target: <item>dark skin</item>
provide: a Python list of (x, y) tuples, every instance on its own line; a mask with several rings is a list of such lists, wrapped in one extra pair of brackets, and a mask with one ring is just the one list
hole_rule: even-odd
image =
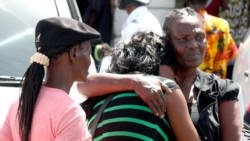
[(78, 85), (77, 85), (79, 92), (88, 97), (92, 97), (99, 96), (106, 94), (109, 94), (115, 92), (131, 91), (134, 90), (142, 99), (152, 110), (156, 116), (163, 116), (166, 111), (166, 105), (167, 101), (164, 95), (163, 96), (163, 91), (166, 91), (167, 93), (171, 93), (169, 88), (162, 86), (160, 81), (157, 79), (148, 79), (145, 77), (141, 75), (126, 74), (122, 75), (116, 74), (102, 73), (98, 73), (96, 74), (92, 74), (88, 76), (87, 81), (83, 82), (78, 82)]
[[(139, 6), (136, 4), (130, 4), (126, 6), (124, 10), (126, 10), (126, 11), (129, 15), (133, 10), (137, 8)], [(118, 0), (118, 3), (122, 2), (120, 1), (122, 0)]]
[[(163, 66), (161, 68), (161, 76), (174, 78), (179, 85), (185, 97), (187, 102), (189, 101), (189, 96), (191, 88), (195, 80), (196, 76), (196, 71), (198, 67), (201, 63), (204, 55), (206, 43), (205, 34), (201, 20), (195, 17), (187, 16), (188, 17), (183, 17), (172, 22), (170, 26), (171, 27), (170, 32), (170, 38), (172, 46), (176, 55), (177, 60), (177, 64), (172, 67), (173, 71), (172, 73), (167, 73), (172, 71), (169, 67)], [(239, 141), (241, 132), (242, 124), (240, 114), (240, 110), (239, 106), (238, 101), (227, 101), (219, 103), (219, 107), (220, 127), (221, 129), (222, 141)]]
[[(86, 96), (90, 97), (103, 95), (108, 94), (115, 92), (129, 91), (134, 90), (147, 105), (152, 109), (156, 116), (162, 118), (166, 112), (166, 116), (167, 115), (175, 135), (178, 141), (200, 141), (199, 136), (195, 128), (189, 115), (187, 105), (184, 96), (179, 88), (173, 89), (171, 93), (166, 86), (162, 86), (159, 80), (154, 80), (151, 78), (147, 80), (147, 77), (140, 75), (136, 75), (128, 74), (124, 75), (114, 74), (110, 74), (104, 73), (106, 74), (99, 74), (89, 75), (87, 81), (83, 82), (79, 82), (77, 86), (80, 92)], [(166, 96), (162, 95), (164, 89), (168, 95)]]
[[(176, 137), (178, 141), (200, 141), (199, 136), (195, 128), (189, 115), (186, 102), (184, 97), (180, 89), (175, 89), (171, 92), (168, 87), (161, 87), (161, 84), (159, 80), (155, 80), (151, 79), (146, 80), (147, 78), (141, 75), (131, 75), (127, 74), (123, 75), (115, 74), (94, 74), (88, 76), (87, 82), (79, 82), (77, 86), (79, 91), (86, 96), (99, 96), (115, 92), (129, 91), (133, 90), (141, 97), (143, 101), (147, 103), (154, 113), (161, 118), (164, 115), (165, 111), (167, 115)], [(162, 92), (163, 93), (162, 89), (164, 89), (168, 95), (167, 97), (163, 96)]]
[(73, 47), (67, 52), (64, 53), (60, 55), (55, 59), (50, 60), (50, 64), (48, 67), (47, 75), (45, 84), (46, 86), (61, 89), (65, 91), (67, 93), (69, 93), (71, 87), (74, 81), (85, 81), (87, 77), (88, 73), (88, 68), (90, 64), (90, 59), (91, 47), (89, 42), (84, 42), (80, 44), (78, 44)]
[(188, 99), (189, 93), (192, 86), (196, 77), (196, 72), (197, 66), (199, 66), (202, 62), (205, 52), (206, 41), (205, 36), (205, 31), (201, 28), (203, 27), (202, 23), (198, 21), (199, 19), (190, 16), (184, 19), (181, 19), (173, 23), (172, 24), (170, 40), (171, 40), (171, 44), (173, 45), (177, 60), (178, 64), (174, 67), (174, 71), (176, 75), (175, 79), (180, 86), (183, 92), (186, 99), (187, 101)]

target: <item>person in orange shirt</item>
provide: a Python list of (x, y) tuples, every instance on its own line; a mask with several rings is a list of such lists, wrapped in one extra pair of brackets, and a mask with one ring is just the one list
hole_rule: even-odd
[(229, 23), (225, 20), (221, 18), (213, 16), (207, 13), (205, 9), (206, 4), (208, 0), (187, 0), (187, 5), (194, 9), (195, 10), (200, 13), (200, 14), (203, 18), (205, 23), (205, 27), (207, 41), (207, 45), (205, 57), (204, 56), (203, 62), (200, 66), (200, 69), (204, 71), (209, 73), (213, 73), (221, 77), (222, 78), (226, 78), (227, 74), (227, 68), (228, 62), (232, 59), (236, 57), (238, 50), (238, 49), (230, 33), (230, 30)]

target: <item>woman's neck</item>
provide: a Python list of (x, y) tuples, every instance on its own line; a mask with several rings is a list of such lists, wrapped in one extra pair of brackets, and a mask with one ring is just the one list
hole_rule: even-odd
[(130, 5), (125, 8), (128, 14), (130, 14), (139, 6), (135, 4), (132, 4)]
[(197, 69), (195, 68), (193, 69), (177, 69), (174, 71), (175, 75), (175, 80), (178, 85), (179, 85), (186, 99), (186, 101), (189, 97), (190, 92), (191, 88), (194, 83), (196, 79), (197, 73)]
[(73, 83), (73, 79), (72, 81), (71, 76), (69, 72), (63, 71), (63, 70), (62, 68), (60, 72), (56, 71), (54, 71), (59, 69), (55, 69), (55, 70), (48, 70), (46, 80), (44, 84), (45, 86), (61, 89), (65, 91), (67, 93), (69, 93), (71, 87)]
[(195, 80), (197, 72), (197, 71), (196, 67), (195, 69), (175, 69), (174, 72), (175, 74), (180, 80), (185, 81), (190, 81)]

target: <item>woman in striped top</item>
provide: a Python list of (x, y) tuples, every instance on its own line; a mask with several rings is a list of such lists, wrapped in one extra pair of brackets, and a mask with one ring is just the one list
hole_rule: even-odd
[[(115, 140), (123, 141), (140, 140), (153, 141), (151, 140), (160, 141), (171, 141), (176, 140), (180, 141), (184, 140), (193, 141), (200, 140), (193, 124), (189, 116), (187, 106), (185, 102), (185, 98), (183, 97), (182, 93), (174, 81), (165, 78), (153, 76), (148, 76), (151, 75), (158, 75), (160, 62), (159, 58), (164, 47), (160, 38), (155, 34), (151, 32), (149, 33), (139, 32), (132, 37), (130, 43), (120, 43), (114, 48), (112, 56), (112, 62), (110, 68), (111, 73), (126, 74), (139, 74), (144, 75), (149, 79), (160, 79), (162, 84), (168, 86), (170, 89), (167, 96), (166, 110), (167, 116), (160, 115), (160, 118), (154, 115), (145, 103), (133, 91), (129, 91), (112, 94), (112, 99), (104, 109), (93, 136), (93, 141), (101, 141), (99, 140), (108, 141)], [(95, 123), (93, 122), (97, 117), (98, 111), (108, 96), (101, 96), (103, 97), (90, 98), (82, 105), (87, 114), (87, 117), (89, 121), (90, 132)]]

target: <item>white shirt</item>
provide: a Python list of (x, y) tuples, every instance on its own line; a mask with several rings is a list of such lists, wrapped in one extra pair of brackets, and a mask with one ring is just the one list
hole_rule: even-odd
[(100, 68), (99, 73), (106, 73), (107, 72), (109, 67), (111, 63), (112, 57), (110, 56), (106, 56), (102, 59)]
[[(121, 33), (121, 40), (126, 41), (124, 42), (130, 41), (131, 36), (137, 32), (140, 31), (144, 31), (149, 32), (151, 31), (156, 34), (160, 36), (163, 36), (163, 31), (161, 26), (159, 22), (155, 16), (149, 11), (147, 7), (143, 6), (139, 6), (130, 13), (124, 25), (123, 26)], [(107, 72), (109, 66), (111, 62), (111, 57), (105, 57), (102, 62), (101, 64), (100, 71), (98, 71), (102, 73)]]
[(164, 35), (163, 34), (162, 28), (159, 22), (155, 16), (149, 11), (147, 7), (143, 6), (140, 6), (132, 11), (129, 15), (123, 27), (121, 34), (121, 38), (126, 40), (127, 39), (131, 37), (134, 34), (139, 31), (144, 31), (149, 32), (151, 31), (155, 33), (160, 36)]

